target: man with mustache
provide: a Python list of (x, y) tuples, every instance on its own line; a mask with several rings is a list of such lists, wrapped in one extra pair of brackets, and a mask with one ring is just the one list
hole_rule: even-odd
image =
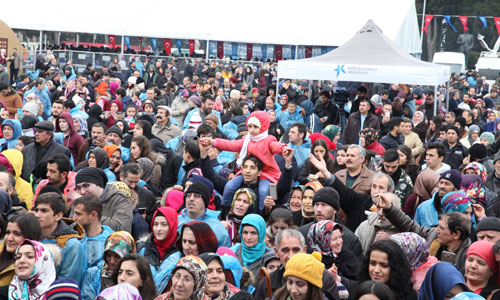
[(364, 164), (366, 154), (366, 150), (362, 147), (358, 145), (350, 145), (346, 153), (347, 158), (346, 163), (346, 169), (338, 171), (335, 175), (342, 183), (356, 192), (366, 194), (370, 194), (370, 181), (375, 173), (367, 168)]

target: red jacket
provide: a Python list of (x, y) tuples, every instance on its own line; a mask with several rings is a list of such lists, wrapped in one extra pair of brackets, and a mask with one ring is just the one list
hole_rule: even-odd
[(384, 147), (376, 141), (366, 147), (367, 150), (370, 150), (376, 152), (378, 155), (383, 156), (384, 152), (386, 151)]

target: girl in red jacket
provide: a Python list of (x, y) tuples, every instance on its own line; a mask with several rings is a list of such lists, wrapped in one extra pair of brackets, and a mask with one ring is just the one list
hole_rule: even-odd
[[(274, 136), (268, 134), (270, 123), (269, 115), (263, 111), (256, 111), (249, 115), (246, 122), (248, 134), (239, 140), (233, 140), (204, 138), (199, 142), (205, 146), (211, 145), (219, 150), (223, 151), (240, 152), (237, 161), (237, 165), (241, 167), (243, 160), (246, 156), (256, 156), (263, 164), (263, 168), (259, 177), (259, 208), (261, 211), (264, 207), (264, 198), (269, 195), (269, 183), (276, 183), (281, 175), (279, 168), (274, 158), (274, 154), (289, 155), (294, 151), (290, 147), (283, 143), (279, 143)], [(233, 196), (236, 190), (242, 186), (243, 182), (243, 177), (240, 170), (233, 179), (226, 183), (224, 190), (222, 204), (226, 206), (231, 204)]]

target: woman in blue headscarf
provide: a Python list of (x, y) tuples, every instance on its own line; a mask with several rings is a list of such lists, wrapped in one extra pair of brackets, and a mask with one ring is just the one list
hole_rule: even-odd
[(8, 119), (3, 121), (2, 125), (2, 129), (3, 137), (0, 141), (0, 152), (5, 150), (12, 149), (16, 149), (17, 143), (18, 143), (18, 139), (22, 134), (22, 126), (19, 120), (12, 119)]
[(441, 300), (450, 299), (461, 292), (468, 291), (463, 276), (455, 265), (447, 262), (439, 262), (429, 269), (421, 286), (418, 296), (418, 300)]
[(254, 214), (246, 215), (241, 222), (239, 232), (242, 242), (237, 244), (231, 248), (236, 255), (242, 266), (248, 269), (257, 277), (258, 277), (261, 265), (261, 259), (264, 254), (272, 250), (266, 247), (265, 241), (266, 229), (266, 224), (264, 219), (260, 215)]

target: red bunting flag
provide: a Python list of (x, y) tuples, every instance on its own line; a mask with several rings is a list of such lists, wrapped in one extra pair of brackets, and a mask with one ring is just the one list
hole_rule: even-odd
[(495, 17), (493, 18), (497, 29), (498, 34), (500, 35), (500, 17)]
[(222, 58), (223, 58), (224, 54), (224, 43), (222, 41), (218, 41), (217, 44), (217, 57)]
[(253, 55), (253, 44), (248, 43), (247, 46), (247, 60), (251, 60)]
[(469, 30), (467, 26), (468, 17), (466, 16), (459, 16), (460, 22), (461, 22), (463, 26), (464, 32), (467, 32)]
[(111, 46), (114, 50), (116, 47), (116, 42), (115, 35), (109, 35), (109, 39), (111, 44)]
[(189, 49), (189, 53), (191, 56), (194, 52), (195, 48), (195, 44), (194, 40), (188, 40)]
[(275, 45), (275, 57), (276, 61), (282, 60), (282, 45)]
[(306, 46), (305, 49), (305, 57), (307, 58), (311, 58), (312, 56), (312, 46)]
[(422, 30), (427, 34), (428, 32), (428, 27), (433, 18), (434, 15), (425, 15), (425, 19), (424, 26)]
[(164, 39), (164, 47), (165, 51), (169, 56), (171, 53), (171, 39)]

